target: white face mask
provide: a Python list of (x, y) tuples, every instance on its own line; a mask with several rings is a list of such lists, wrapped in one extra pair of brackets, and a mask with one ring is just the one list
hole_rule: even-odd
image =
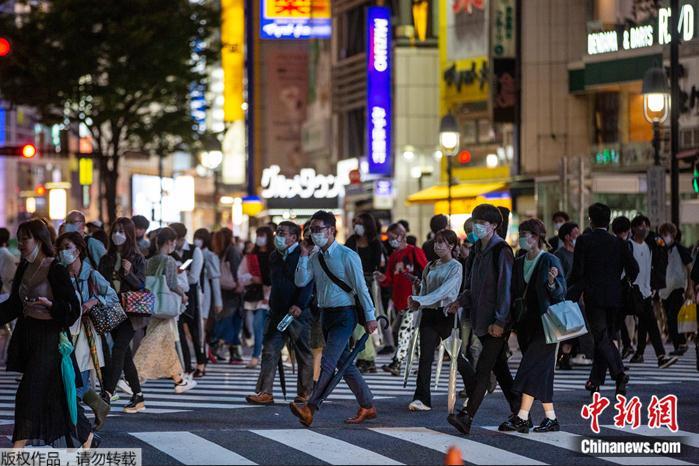
[(77, 250), (73, 249), (67, 249), (59, 251), (59, 260), (61, 264), (67, 267), (74, 263), (78, 256)]
[(390, 241), (389, 239), (389, 244), (393, 249), (397, 249), (399, 248), (401, 244), (400, 240), (396, 239), (391, 239)]
[(519, 238), (519, 245), (521, 249), (525, 251), (529, 251), (531, 248), (531, 246), (527, 237), (523, 236)]
[(565, 224), (559, 222), (554, 224), (554, 228), (556, 231), (560, 230), (560, 228)]
[(203, 240), (199, 239), (195, 239), (193, 242), (194, 246), (201, 249), (202, 248), (204, 244)]
[(576, 244), (576, 240), (578, 239), (574, 239), (571, 241), (571, 244), (574, 248)]
[(363, 225), (359, 224), (358, 224), (354, 226), (354, 233), (358, 236), (364, 236), (365, 232), (365, 229)]
[(665, 235), (667, 236), (663, 236), (663, 241), (665, 242), (666, 246), (671, 246), (674, 242), (673, 237), (670, 235)]
[(320, 248), (324, 247), (327, 243), (328, 242), (328, 238), (327, 234), (323, 233), (311, 233), (311, 238), (314, 244)]
[(40, 249), (39, 244), (37, 243), (32, 251), (25, 257), (28, 262), (33, 263), (36, 259), (39, 253)]
[(259, 247), (263, 247), (267, 245), (267, 238), (265, 237), (258, 237), (256, 240), (256, 245)]
[(275, 246), (277, 250), (281, 252), (285, 251), (288, 247), (286, 243), (286, 238), (281, 236), (275, 236), (274, 241)]
[(490, 228), (487, 226), (482, 224), (474, 223), (473, 227), (473, 231), (479, 239), (480, 240), (482, 240), (487, 237), (490, 233)]
[(119, 246), (123, 245), (126, 241), (126, 235), (122, 232), (116, 232), (112, 234), (112, 241), (114, 245)]

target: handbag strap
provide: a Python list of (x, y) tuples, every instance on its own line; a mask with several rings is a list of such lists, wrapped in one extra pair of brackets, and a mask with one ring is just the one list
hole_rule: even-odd
[(322, 253), (320, 251), (318, 254), (318, 259), (322, 269), (330, 280), (344, 291), (352, 295), (356, 294), (352, 288), (346, 283), (340, 279), (334, 274), (329, 269)]

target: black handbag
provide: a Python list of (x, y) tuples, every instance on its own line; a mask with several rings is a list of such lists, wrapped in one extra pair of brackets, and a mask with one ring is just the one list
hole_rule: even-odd
[(366, 319), (365, 312), (358, 295), (348, 284), (341, 280), (329, 270), (329, 269), (322, 254), (318, 254), (318, 257), (321, 267), (330, 280), (347, 293), (353, 295), (355, 302), (355, 308), (359, 325), (364, 326), (366, 325)]
[(249, 285), (245, 286), (244, 290), (243, 299), (244, 302), (258, 302), (264, 299), (264, 293), (263, 286), (259, 284)]

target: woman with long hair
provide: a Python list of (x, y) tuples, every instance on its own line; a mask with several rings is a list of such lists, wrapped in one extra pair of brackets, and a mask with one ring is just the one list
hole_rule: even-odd
[[(194, 231), (194, 245), (202, 251), (204, 265), (203, 264), (200, 282), (202, 297), (200, 300), (200, 314), (204, 321), (204, 338), (205, 342), (210, 341), (211, 334), (214, 326), (215, 316), (221, 312), (222, 308), (222, 301), (220, 280), (221, 276), (220, 263), (219, 257), (211, 250), (212, 246), (212, 234), (206, 229), (202, 228)], [(205, 375), (205, 369), (201, 370), (197, 369), (194, 374), (195, 378)], [(214, 358), (209, 358), (212, 362), (216, 362)]]
[(546, 432), (559, 431), (560, 427), (554, 411), (553, 398), (557, 343), (547, 344), (541, 317), (550, 306), (564, 300), (566, 295), (566, 283), (559, 258), (545, 251), (547, 246), (545, 225), (538, 219), (528, 219), (519, 225), (520, 247), (526, 254), (517, 258), (513, 266), (511, 287), (513, 303), (518, 299), (523, 300), (524, 311), (515, 324), (518, 342), (523, 354), (514, 382), (513, 391), (522, 397), (518, 414), (512, 414), (508, 420), (500, 426), (499, 430), (529, 433), (529, 414), (534, 401), (538, 399), (542, 402), (546, 417), (539, 426), (534, 428), (534, 432)]
[[(195, 387), (197, 382), (183, 376), (183, 368), (176, 347), (178, 340), (177, 317), (173, 317), (164, 319), (151, 317), (147, 328), (146, 335), (142, 341), (134, 357), (134, 362), (141, 382), (152, 379), (167, 378), (172, 378), (175, 384), (174, 388), (176, 393), (183, 393)], [(156, 238), (157, 248), (157, 253), (146, 262), (146, 276), (165, 275), (168, 288), (174, 293), (180, 296), (182, 303), (187, 303), (187, 294), (178, 286), (177, 277), (178, 270), (175, 260), (171, 255), (175, 248), (176, 233), (169, 226), (160, 230)]]
[(212, 333), (209, 340), (210, 348), (209, 359), (226, 360), (224, 356), (220, 355), (219, 349), (229, 348), (229, 364), (241, 364), (243, 361), (241, 347), (240, 334), (242, 323), (241, 307), (242, 303), (242, 297), (238, 287), (237, 272), (243, 257), (241, 251), (233, 241), (233, 232), (227, 228), (223, 228), (214, 234), (212, 243), (213, 249), (220, 262), (221, 277), (220, 282), (221, 290), (222, 310), (211, 318), (215, 320)]
[[(136, 292), (143, 291), (145, 287), (145, 259), (141, 253), (136, 241), (135, 226), (132, 220), (127, 217), (119, 217), (110, 228), (110, 239), (107, 254), (100, 259), (99, 272), (108, 280), (119, 295), (120, 299), (128, 292)], [(140, 384), (138, 372), (134, 363), (130, 345), (137, 329), (145, 328), (149, 318), (130, 314), (128, 318), (110, 332), (114, 343), (110, 360), (105, 372), (103, 391), (102, 395), (106, 401), (110, 402), (118, 384), (121, 388), (132, 396), (131, 400), (124, 408), (124, 413), (136, 413), (145, 410), (145, 403)], [(123, 371), (126, 383), (119, 381)]]
[[(64, 342), (63, 348), (68, 348), (69, 328), (80, 318), (81, 308), (67, 269), (55, 259), (55, 252), (49, 231), (43, 220), (33, 219), (19, 225), (17, 235), (22, 259), (14, 278), (10, 298), (0, 304), (0, 326), (18, 319), (8, 349), (7, 371), (23, 373), (15, 398), (15, 418), (12, 442), (14, 448), (22, 448), (28, 445), (55, 445), (61, 438), (65, 438), (66, 447), (74, 447), (74, 437), (85, 447), (96, 447), (98, 442), (91, 432), (90, 424), (75, 398), (67, 399), (75, 388), (62, 383), (62, 355), (59, 351), (59, 343)], [(71, 355), (76, 383), (81, 384), (74, 355)], [(71, 413), (75, 408), (78, 420), (74, 426)]]
[(272, 249), (274, 232), (270, 227), (265, 226), (257, 228), (255, 246), (250, 254), (246, 254), (238, 270), (239, 283), (244, 287), (243, 301), (245, 310), (253, 314), (253, 326), (254, 344), (252, 356), (247, 368), (257, 368), (261, 354), (264, 329), (269, 311), (269, 301), (271, 286), (269, 259)]

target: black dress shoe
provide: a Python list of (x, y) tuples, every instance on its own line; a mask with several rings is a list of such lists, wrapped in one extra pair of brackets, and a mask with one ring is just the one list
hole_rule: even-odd
[(469, 434), (473, 419), (463, 408), (456, 414), (450, 414), (446, 420), (462, 434), (467, 435)]
[(635, 352), (634, 348), (632, 346), (628, 346), (623, 348), (621, 356), (622, 360), (624, 360)]
[(629, 362), (633, 364), (638, 363), (643, 363), (644, 361), (643, 355), (637, 353), (631, 358)]
[(537, 433), (554, 432), (560, 431), (560, 425), (557, 419), (552, 420), (547, 418), (545, 418), (539, 426), (532, 430)]
[[(516, 419), (514, 418), (518, 418), (517, 414), (511, 414), (507, 421), (501, 424), (498, 429), (499, 431), (503, 431), (502, 428), (503, 428), (509, 423), (514, 423)], [(529, 416), (527, 423), (528, 428), (533, 428), (533, 422), (531, 416)]]
[(395, 348), (391, 346), (385, 346), (385, 347), (378, 351), (377, 354), (380, 355), (390, 355), (394, 353), (395, 352)]
[(616, 383), (616, 394), (625, 396), (627, 392), (627, 385), (629, 381), (629, 377), (627, 374), (623, 373), (622, 374), (618, 376)]
[(529, 421), (521, 419), (519, 416), (511, 416), (510, 419), (499, 426), (498, 430), (502, 432), (517, 432), (527, 434), (529, 433)]

